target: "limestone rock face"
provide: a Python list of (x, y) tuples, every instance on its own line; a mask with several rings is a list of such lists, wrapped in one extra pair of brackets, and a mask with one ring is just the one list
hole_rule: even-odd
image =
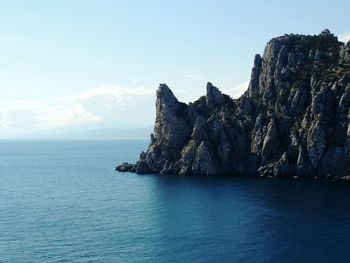
[(175, 174), (184, 175), (210, 175), (233, 174), (268, 176), (333, 177), (347, 177), (350, 164), (350, 42), (345, 44), (341, 42), (326, 29), (320, 35), (310, 36), (292, 34), (274, 38), (268, 43), (262, 56), (256, 54), (248, 90), (238, 99), (232, 99), (210, 83), (207, 84), (206, 95), (192, 103), (186, 104), (179, 102), (167, 86), (162, 83), (157, 91), (156, 108), (156, 120), (150, 144), (146, 152), (141, 152), (139, 161), (135, 164), (122, 163), (116, 170), (143, 173)]
[(219, 91), (217, 87), (213, 86), (210, 82), (207, 85), (207, 89), (206, 100), (208, 107), (212, 108), (219, 107), (224, 103), (225, 99), (223, 94)]

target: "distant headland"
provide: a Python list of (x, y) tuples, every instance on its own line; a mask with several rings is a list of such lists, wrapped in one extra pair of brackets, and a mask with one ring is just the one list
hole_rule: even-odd
[(256, 55), (248, 89), (239, 99), (232, 99), (210, 83), (207, 84), (207, 93), (196, 101), (188, 104), (179, 102), (167, 85), (161, 84), (157, 91), (156, 108), (156, 119), (150, 144), (146, 152), (141, 152), (139, 161), (135, 164), (123, 163), (117, 167), (117, 171), (186, 175), (240, 175), (282, 177), (300, 177), (348, 179), (350, 164), (350, 116), (349, 112), (350, 100), (350, 42), (343, 43), (327, 29), (316, 36), (291, 34), (274, 38), (267, 43), (263, 56)]

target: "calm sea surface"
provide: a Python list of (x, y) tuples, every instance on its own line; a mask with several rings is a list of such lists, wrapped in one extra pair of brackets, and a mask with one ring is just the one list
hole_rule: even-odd
[(134, 161), (147, 145), (147, 141), (1, 141), (0, 146), (0, 262), (199, 262), (350, 262), (350, 184), (345, 183), (247, 178), (179, 177), (174, 176), (140, 175), (114, 172), (114, 166), (123, 161)]

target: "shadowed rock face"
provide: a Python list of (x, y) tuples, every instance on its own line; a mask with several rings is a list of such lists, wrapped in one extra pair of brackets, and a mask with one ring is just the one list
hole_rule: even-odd
[(317, 36), (289, 35), (273, 38), (266, 46), (263, 56), (256, 55), (248, 89), (239, 99), (235, 100), (222, 93), (209, 82), (206, 95), (189, 104), (180, 103), (167, 86), (162, 83), (157, 91), (156, 110), (156, 120), (150, 144), (146, 152), (141, 153), (139, 161), (135, 164), (122, 164), (116, 168), (120, 171), (129, 171), (139, 173), (150, 173), (192, 175), (206, 175), (235, 174), (269, 176), (338, 177), (347, 177), (350, 162), (350, 116), (349, 112), (350, 100), (350, 43), (345, 44), (339, 41), (327, 29)]

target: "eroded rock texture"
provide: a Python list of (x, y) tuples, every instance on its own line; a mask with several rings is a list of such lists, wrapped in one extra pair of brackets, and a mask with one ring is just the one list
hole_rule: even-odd
[(349, 175), (350, 155), (350, 116), (349, 112), (350, 100), (350, 43), (345, 44), (341, 42), (327, 30), (316, 36), (308, 36), (291, 34), (275, 38), (267, 43), (263, 56), (256, 55), (248, 89), (239, 99), (235, 100), (222, 93), (209, 82), (206, 95), (187, 105), (178, 101), (166, 84), (161, 84), (157, 91), (156, 110), (156, 120), (150, 144), (146, 152), (141, 153), (139, 161), (135, 164), (122, 164), (116, 168), (120, 171), (129, 171), (139, 173), (151, 173), (193, 175), (206, 175), (235, 174), (269, 176), (338, 177), (345, 177)]

